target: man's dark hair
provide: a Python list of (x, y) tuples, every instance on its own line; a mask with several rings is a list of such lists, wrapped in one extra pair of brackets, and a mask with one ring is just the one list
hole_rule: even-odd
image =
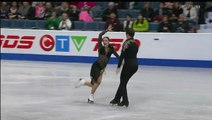
[(135, 34), (134, 30), (130, 28), (126, 29), (126, 34), (127, 34), (133, 38)]

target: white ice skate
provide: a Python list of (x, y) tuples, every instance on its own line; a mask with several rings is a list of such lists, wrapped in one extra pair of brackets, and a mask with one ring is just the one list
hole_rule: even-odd
[(75, 88), (78, 88), (85, 84), (85, 80), (82, 78), (80, 78), (75, 86)]
[(91, 94), (88, 99), (88, 103), (94, 103), (94, 94)]

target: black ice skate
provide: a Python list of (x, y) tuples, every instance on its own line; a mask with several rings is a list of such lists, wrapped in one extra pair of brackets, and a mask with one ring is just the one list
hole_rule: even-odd
[(114, 100), (110, 101), (110, 103), (111, 105), (115, 105), (120, 103), (120, 101), (117, 101), (113, 99)]
[(122, 106), (128, 107), (129, 105), (129, 103), (127, 102), (122, 102), (117, 104), (119, 105), (117, 106), (124, 107)]

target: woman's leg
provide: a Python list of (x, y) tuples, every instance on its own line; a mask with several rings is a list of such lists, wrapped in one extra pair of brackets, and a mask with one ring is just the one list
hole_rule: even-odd
[(85, 80), (82, 78), (80, 78), (78, 82), (75, 86), (75, 88), (80, 88), (78, 87), (85, 86), (92, 87), (94, 85), (91, 84), (91, 80)]
[(96, 90), (101, 82), (102, 76), (103, 75), (100, 75), (97, 82), (93, 84), (91, 84), (91, 80), (86, 80), (84, 84), (84, 86), (86, 86), (91, 87), (93, 92), (91, 93), (95, 93)]
[(100, 74), (100, 75), (96, 83), (93, 84), (93, 85), (90, 83), (92, 85), (91, 94), (94, 94), (101, 83), (103, 74)]
[(91, 94), (95, 93), (96, 90), (101, 83), (102, 79), (103, 73), (101, 73), (98, 78), (96, 83), (95, 81), (92, 85), (91, 80), (89, 81), (90, 80), (85, 81), (84, 85), (92, 88)]
[(85, 84), (84, 85), (89, 87), (93, 87), (93, 84), (92, 86), (91, 81), (85, 81)]
[(92, 85), (91, 94), (89, 95), (88, 102), (90, 103), (94, 103), (94, 94), (101, 83), (102, 78), (102, 74), (100, 74), (100, 75), (97, 80), (97, 81), (92, 84), (90, 85)]
[(95, 63), (97, 62), (93, 63), (90, 71), (90, 75), (92, 80), (86, 80), (83, 85), (87, 86), (92, 88), (94, 86), (93, 82), (94, 84), (96, 80), (97, 82), (100, 75), (100, 71), (101, 71), (97, 63)]

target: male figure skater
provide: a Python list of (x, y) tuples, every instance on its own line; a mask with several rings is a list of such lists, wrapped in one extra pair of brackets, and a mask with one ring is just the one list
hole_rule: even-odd
[[(94, 94), (100, 84), (102, 80), (102, 76), (105, 69), (111, 56), (111, 54), (114, 54), (118, 60), (119, 58), (119, 56), (112, 45), (109, 44), (110, 39), (109, 38), (109, 37), (102, 37), (106, 32), (111, 31), (112, 31), (112, 26), (109, 26), (107, 30), (102, 31), (99, 35), (98, 42), (98, 57), (97, 61), (95, 61), (92, 65), (90, 73), (91, 78), (92, 79), (87, 81), (81, 78), (80, 78), (78, 83), (77, 83), (75, 87), (77, 88), (83, 85), (91, 87), (91, 93), (89, 97), (88, 98), (88, 102), (90, 103), (94, 103)], [(102, 44), (103, 41), (103, 46)]]
[[(114, 105), (114, 104), (118, 104), (118, 106), (124, 106), (128, 107), (129, 103), (127, 92), (127, 84), (130, 78), (136, 73), (138, 69), (137, 56), (138, 51), (138, 47), (134, 39), (134, 36), (135, 32), (131, 29), (127, 29), (126, 34), (126, 38), (127, 38), (125, 42), (123, 43), (122, 48), (122, 49), (118, 65), (116, 73), (118, 73), (120, 70), (121, 65), (124, 58), (124, 63), (121, 74), (120, 79), (120, 83), (114, 99), (111, 101), (109, 102)], [(122, 98), (122, 100), (120, 103), (120, 99)]]

